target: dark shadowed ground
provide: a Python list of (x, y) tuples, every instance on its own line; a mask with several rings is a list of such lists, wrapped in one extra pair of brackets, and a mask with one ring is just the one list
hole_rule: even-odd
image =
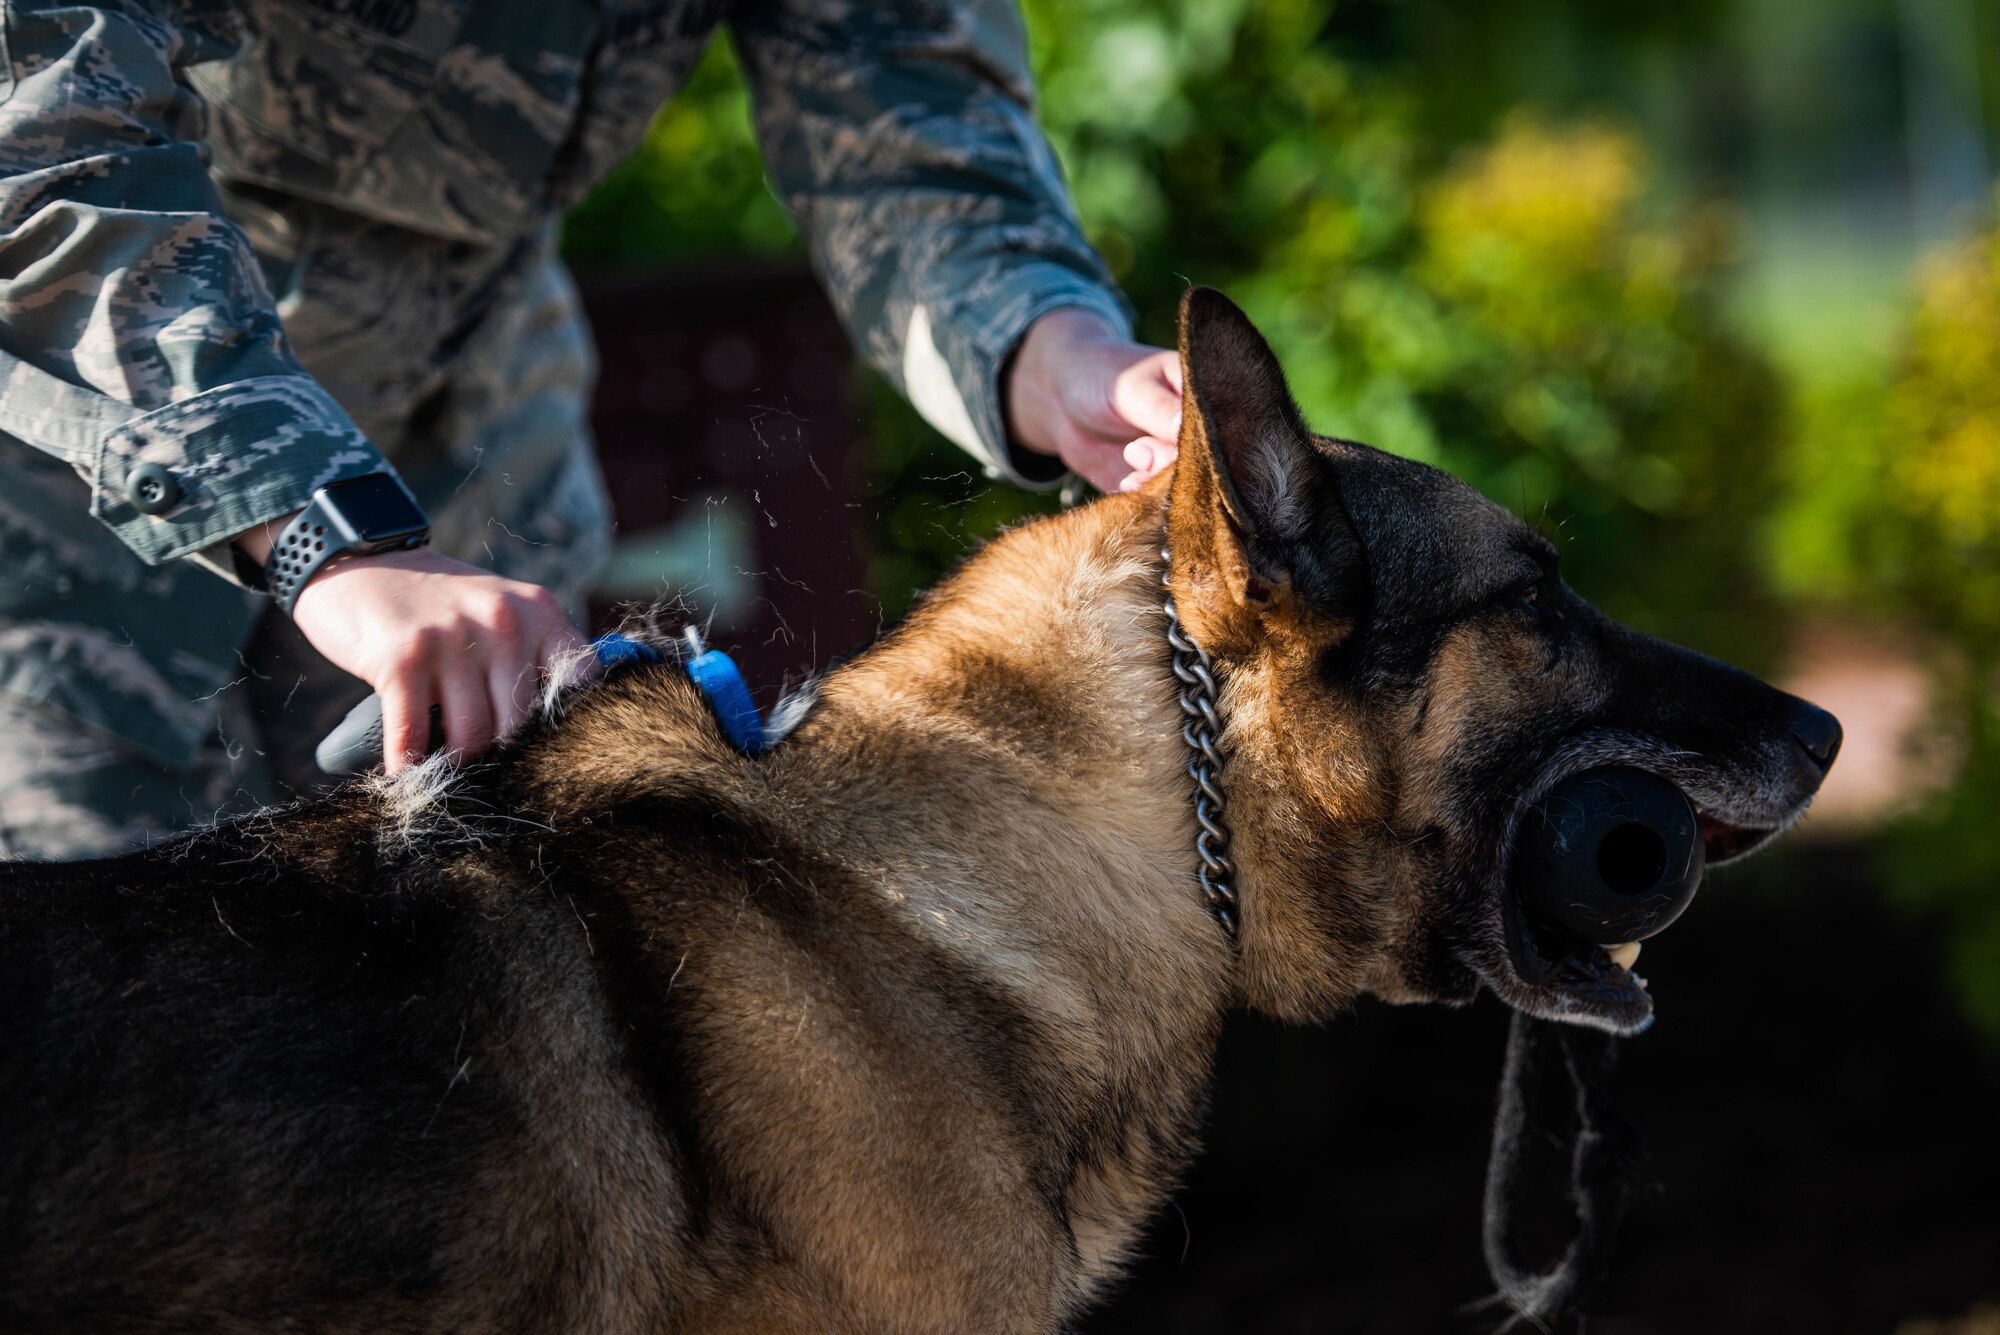
[[(1654, 1188), (1627, 1226), (1616, 1269), (1585, 1329), (1599, 1335), (1699, 1332), (1891, 1332), (1907, 1319), (1959, 1316), (2000, 1291), (2000, 1063), (1957, 1023), (1936, 974), (1936, 942), (1921, 926), (1882, 906), (1854, 849), (1826, 844), (1791, 848), (1712, 875), (1688, 916), (1648, 947), (1640, 965), (1661, 1007), (1657, 1026), (1625, 1050), (1627, 1104), (1647, 1131)], [(1490, 998), (1466, 1012), (1370, 1005), (1324, 1030), (1297, 1030), (1241, 1018), (1225, 1038), (1207, 1152), (1121, 1295), (1084, 1328), (1090, 1332), (1377, 1332), (1400, 1335), (1491, 1329), (1492, 1321), (1459, 1310), (1486, 1292), (1477, 1235), (1486, 1133), (1506, 1023)]]

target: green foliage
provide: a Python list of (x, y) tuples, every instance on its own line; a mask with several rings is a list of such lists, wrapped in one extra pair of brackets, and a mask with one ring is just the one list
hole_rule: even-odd
[(1909, 616), (1958, 645), (1974, 670), (1996, 666), (1992, 646), (2000, 642), (2000, 232), (1944, 248), (1922, 267), (1896, 373), (1885, 388), (1869, 380), (1834, 386), (1817, 404), (1794, 454), (1790, 505), (1779, 515), (1775, 567), (1784, 588), (1795, 596), (1877, 604)]
[(1986, 716), (1982, 726), (1990, 743), (1973, 750), (1955, 783), (1920, 811), (1895, 823), (1880, 842), (1876, 859), (1883, 880), (1897, 900), (1940, 923), (1950, 983), (1963, 1013), (1996, 1047), (2000, 1047), (2000, 819), (2000, 748), (1990, 744), (1996, 724), (1990, 699), (1976, 705)]
[(1867, 379), (1832, 386), (1810, 402), (1790, 459), (1789, 501), (1776, 518), (1774, 568), (1780, 587), (1795, 598), (1895, 615), (1943, 649), (1937, 674), (1941, 699), (1933, 725), (1962, 766), (1954, 784), (1888, 829), (1881, 845), (1881, 875), (1900, 900), (1937, 917), (1944, 925), (1953, 984), (1969, 1017), (2000, 1044), (2000, 821), (2000, 567), (2000, 231), (1945, 248), (1921, 267), (1896, 369), (1886, 385)]
[(750, 116), (749, 99), (732, 46), (719, 39), (707, 51), (683, 92), (655, 115), (640, 147), (564, 219), (564, 256), (573, 262), (659, 262), (717, 255), (782, 254), (800, 249), (792, 221), (766, 185)]
[[(1728, 334), (1719, 305), (1728, 229), (1715, 213), (1669, 218), (1649, 196), (1649, 167), (1632, 136), (1603, 126), (1510, 121), (1490, 146), (1449, 161), (1415, 129), (1410, 96), (1393, 81), (1356, 69), (1323, 39), (1332, 8), (1316, 0), (1251, 5), (1230, 0), (1029, 0), (1043, 122), (1063, 159), (1092, 238), (1141, 312), (1141, 336), (1168, 343), (1178, 295), (1191, 280), (1227, 289), (1270, 334), (1310, 420), (1319, 428), (1442, 465), (1568, 539), (1579, 584), (1620, 616), (1739, 658), (1763, 659), (1774, 622), (1760, 593), (1754, 519), (1767, 502), (1781, 394), (1767, 364)], [(903, 580), (935, 568), (992, 524), (1040, 508), (1036, 499), (972, 488), (966, 524), (947, 518), (967, 488), (955, 466), (904, 421), (884, 429), (874, 482), (902, 498), (879, 542), (879, 570)], [(905, 590), (877, 586), (892, 604)]]

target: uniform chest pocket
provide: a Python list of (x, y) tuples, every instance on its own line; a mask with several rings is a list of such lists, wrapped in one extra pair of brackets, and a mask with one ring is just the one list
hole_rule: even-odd
[(441, 62), (463, 25), (471, 0), (239, 0), (246, 35), (235, 57), (191, 69), (190, 81), (218, 112), (210, 129), (220, 169), (231, 176), (325, 197), (339, 193), (429, 95)]

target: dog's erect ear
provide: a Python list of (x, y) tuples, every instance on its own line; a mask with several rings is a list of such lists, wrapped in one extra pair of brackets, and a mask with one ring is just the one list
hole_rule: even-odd
[(1179, 458), (1170, 490), (1168, 536), (1177, 609), (1197, 639), (1214, 653), (1244, 647), (1244, 636), (1254, 636), (1265, 613), (1292, 603), (1304, 582), (1320, 595), (1339, 585), (1359, 562), (1357, 541), (1339, 498), (1333, 467), (1321, 453), (1295, 405), (1273, 352), (1243, 311), (1214, 289), (1194, 287), (1185, 294), (1180, 311), (1183, 411)]

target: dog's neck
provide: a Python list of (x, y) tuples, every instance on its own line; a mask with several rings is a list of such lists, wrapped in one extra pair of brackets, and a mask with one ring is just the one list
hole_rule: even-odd
[[(808, 728), (812, 740), (843, 732), (873, 748), (892, 737), (912, 775), (936, 757), (969, 786), (955, 795), (951, 847), (980, 852), (965, 868), (983, 881), (1010, 881), (1007, 898), (980, 897), (981, 910), (1043, 930), (1056, 925), (1077, 950), (1125, 952), (1158, 935), (1216, 975), (1195, 992), (1220, 997), (1231, 962), (1227, 941), (1195, 888), (1187, 755), (1167, 659), (1160, 579), (1160, 518), (1157, 500), (1121, 497), (1014, 531), (997, 540), (933, 593), (896, 633), (825, 682), (816, 722), (865, 721), (865, 728)], [(905, 829), (883, 830), (894, 846), (928, 843)]]
[[(825, 679), (814, 712), (764, 764), (783, 773), (786, 790), (815, 792), (815, 835), (828, 855), (861, 867), (929, 950), (944, 952), (1033, 1015), (1087, 1042), (1064, 1044), (1061, 1079), (1070, 1107), (1051, 1106), (1050, 1118), (1121, 1119), (1120, 1127), (1070, 1127), (1078, 1143), (1119, 1145), (1121, 1152), (1073, 1180), (1065, 1202), (1087, 1266), (1111, 1266), (1176, 1178), (1187, 1152), (1224, 1013), (1235, 998), (1234, 951), (1195, 883), (1189, 781), (1162, 614), (1159, 498), (1120, 497), (1013, 531), (989, 545), (884, 641)], [(1117, 1097), (1074, 1099), (1084, 1091), (1147, 1090), (1156, 1106), (1132, 1107)], [(910, 784), (923, 786), (923, 801), (907, 800)]]
[[(1161, 584), (1165, 491), (1110, 498), (1003, 534), (936, 589), (896, 632), (826, 681), (818, 714), (829, 727), (807, 729), (816, 745), (861, 738), (876, 756), (884, 737), (898, 737), (915, 772), (933, 747), (977, 762), (939, 766), (940, 782), (971, 781), (953, 796), (957, 817), (948, 842), (987, 883), (1006, 881), (1008, 894), (978, 899), (980, 910), (1006, 922), (1059, 924), (1073, 951), (1200, 960), (1201, 981), (1189, 994), (1219, 1005), (1238, 1003), (1289, 1020), (1323, 1020), (1357, 996), (1379, 946), (1370, 904), (1385, 892), (1369, 882), (1357, 832), (1384, 819), (1359, 739), (1339, 767), (1302, 752), (1286, 703), (1312, 695), (1310, 653), (1279, 646), (1251, 661), (1218, 664), (1228, 762), (1222, 774), (1243, 901), (1240, 944), (1233, 951), (1197, 886), (1189, 757), (1171, 669)], [(891, 846), (918, 846), (909, 830), (883, 830)], [(870, 825), (866, 809), (849, 812), (860, 829)]]

